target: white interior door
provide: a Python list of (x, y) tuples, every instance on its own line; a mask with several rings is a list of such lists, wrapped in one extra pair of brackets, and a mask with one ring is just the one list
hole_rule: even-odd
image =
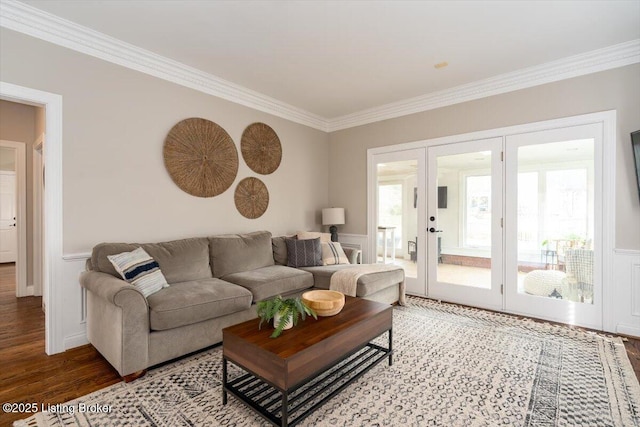
[(502, 181), (503, 171), (501, 158), (502, 138), (488, 139), (428, 147), (428, 212), (426, 220), (428, 249), (427, 278), (429, 297), (457, 303), (498, 310), (502, 310), (503, 244), (501, 219), (503, 214), (503, 201)]
[(602, 329), (602, 258), (603, 227), (602, 206), (602, 162), (603, 126), (599, 123), (516, 135), (506, 137), (506, 222), (507, 226), (506, 245), (506, 307), (508, 311), (570, 324)]
[(370, 188), (374, 189), (370, 203), (370, 218), (374, 219), (369, 224), (370, 248), (369, 247), (370, 262), (400, 265), (405, 271), (406, 292), (415, 295), (426, 296), (424, 255), (425, 251), (425, 231), (424, 215), (426, 203), (421, 195), (425, 194), (424, 182), (425, 148), (375, 154), (370, 158), (369, 170)]
[(0, 171), (0, 263), (12, 262), (16, 262), (17, 256), (17, 239), (16, 216), (16, 177), (15, 172), (7, 171)]

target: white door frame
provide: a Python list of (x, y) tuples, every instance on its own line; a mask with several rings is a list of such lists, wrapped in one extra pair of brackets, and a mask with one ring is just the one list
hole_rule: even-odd
[(63, 326), (64, 316), (63, 298), (64, 288), (62, 279), (63, 267), (63, 218), (62, 213), (63, 209), (62, 160), (62, 96), (5, 82), (0, 82), (0, 99), (44, 107), (46, 112), (47, 145), (43, 151), (47, 166), (45, 172), (46, 189), (43, 202), (44, 214), (44, 248), (43, 300), (45, 307), (45, 350), (47, 354), (54, 354), (64, 351), (64, 330)]
[(16, 175), (16, 224), (17, 232), (16, 283), (16, 297), (21, 297), (33, 295), (33, 286), (28, 289), (27, 282), (27, 245), (26, 232), (27, 228), (26, 219), (26, 144), (22, 142), (0, 140), (0, 147), (12, 148), (16, 150), (15, 177)]
[(32, 273), (34, 295), (39, 296), (43, 294), (43, 211), (42, 213), (43, 205), (43, 155), (45, 135), (43, 132), (33, 143), (32, 164), (32, 173), (33, 190), (32, 209), (33, 213), (32, 234), (33, 269)]

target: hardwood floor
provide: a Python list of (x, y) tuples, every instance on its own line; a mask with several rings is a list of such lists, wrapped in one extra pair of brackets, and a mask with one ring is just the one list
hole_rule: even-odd
[[(103, 357), (90, 345), (75, 348), (59, 354), (47, 356), (44, 350), (44, 314), (41, 307), (42, 297), (25, 297), (19, 299), (15, 297), (15, 264), (0, 264), (0, 402), (51, 404), (63, 403), (121, 381), (119, 375)], [(640, 378), (640, 339), (629, 338), (625, 343), (626, 350), (637, 377)], [(0, 410), (0, 426), (9, 425), (16, 420), (28, 417), (27, 413), (6, 413)]]
[[(15, 298), (15, 264), (0, 264), (0, 402), (51, 404), (62, 403), (121, 381), (119, 375), (103, 357), (90, 345), (75, 348), (59, 354), (47, 356), (44, 349), (44, 315), (41, 297)], [(27, 417), (31, 414), (19, 413), (6, 413), (0, 410), (0, 426), (10, 425), (13, 421)]]

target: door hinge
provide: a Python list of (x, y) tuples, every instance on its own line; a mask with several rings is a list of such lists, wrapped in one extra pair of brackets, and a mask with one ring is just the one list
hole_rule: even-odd
[(501, 294), (505, 293), (504, 292), (504, 286), (505, 285), (501, 284)]
[(502, 217), (500, 222), (501, 224), (501, 228), (505, 227), (504, 226), (504, 221)]
[(501, 151), (501, 161), (504, 161), (504, 153), (505, 152)]

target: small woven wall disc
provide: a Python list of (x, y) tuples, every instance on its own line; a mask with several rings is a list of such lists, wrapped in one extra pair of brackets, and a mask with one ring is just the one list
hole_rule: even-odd
[(236, 178), (238, 169), (238, 155), (236, 147), (231, 138), (225, 130), (214, 122), (200, 118), (189, 118), (179, 122), (171, 129), (164, 142), (163, 153), (165, 166), (174, 183), (184, 191), (192, 195), (200, 197), (215, 197), (228, 189)]
[(282, 149), (280, 141), (277, 135), (273, 129), (264, 123), (253, 123), (244, 130), (241, 140), (241, 151), (244, 159), (247, 164), (254, 172), (265, 175), (273, 172), (279, 167), (282, 157)]
[(263, 215), (267, 209), (269, 202), (269, 194), (266, 185), (259, 179), (253, 177), (249, 177), (240, 181), (236, 188), (234, 198), (237, 210), (245, 217), (251, 219), (256, 219)]

